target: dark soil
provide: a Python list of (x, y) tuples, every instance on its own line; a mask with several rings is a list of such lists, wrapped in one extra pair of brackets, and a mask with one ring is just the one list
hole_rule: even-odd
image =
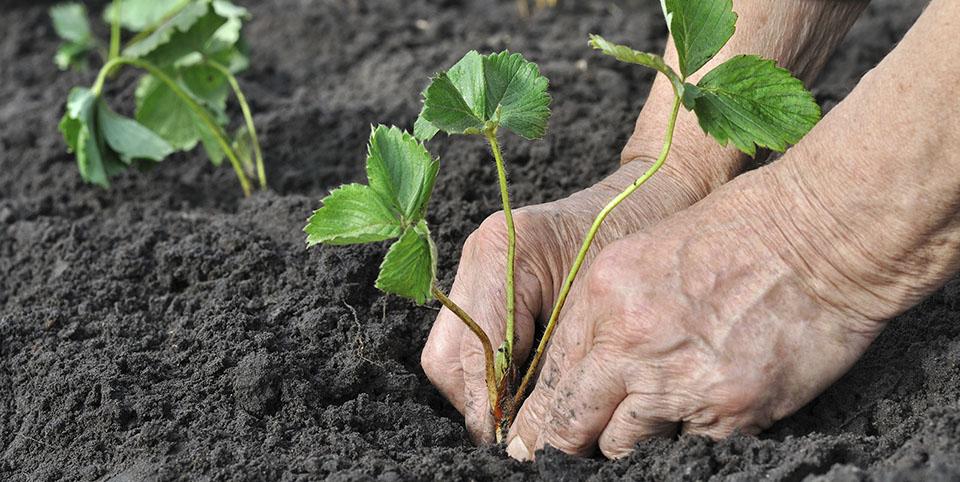
[[(741, 436), (718, 442), (692, 437), (641, 443), (632, 457), (619, 462), (574, 459), (549, 450), (531, 465), (510, 461), (499, 447), (472, 447), (459, 417), (433, 390), (418, 367), (419, 352), (436, 311), (382, 295), (372, 288), (383, 246), (304, 249), (301, 227), (330, 186), (359, 178), (370, 124), (384, 122), (411, 128), (427, 77), (471, 49), (520, 51), (539, 63), (553, 84), (554, 114), (548, 139), (536, 143), (506, 142), (516, 200), (521, 205), (553, 199), (589, 185), (614, 168), (652, 77), (649, 73), (600, 58), (584, 46), (587, 32), (599, 32), (647, 49), (659, 49), (665, 34), (656, 1), (569, 1), (528, 21), (514, 18), (512, 1), (279, 0), (248, 3), (256, 16), (246, 31), (253, 47), (253, 68), (243, 76), (265, 147), (273, 191), (244, 200), (229, 168), (212, 168), (200, 152), (175, 156), (151, 172), (122, 174), (110, 191), (83, 184), (56, 128), (67, 91), (73, 84), (91, 84), (93, 74), (59, 73), (51, 60), (57, 43), (40, 2), (6, 2), (0, 22), (0, 479), (16, 481), (93, 480), (472, 480), (689, 479), (960, 480), (960, 281), (955, 281), (892, 324), (852, 372), (803, 410), (758, 438)], [(483, 144), (440, 139), (431, 146), (445, 160), (433, 209), (444, 278), (450, 282), (463, 239), (498, 205), (494, 174)], [(923, 1), (875, 0), (815, 88), (821, 103), (832, 107), (894, 44), (921, 11)], [(125, 75), (111, 93), (118, 108), (130, 108), (133, 76)]]

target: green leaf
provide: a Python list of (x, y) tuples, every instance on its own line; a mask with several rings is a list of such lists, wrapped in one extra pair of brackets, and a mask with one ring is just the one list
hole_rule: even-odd
[(454, 83), (446, 73), (442, 73), (435, 77), (426, 92), (426, 99), (422, 116), (435, 127), (450, 134), (478, 134), (484, 129), (485, 121), (481, 114), (474, 112)]
[(589, 45), (605, 54), (613, 57), (622, 62), (635, 64), (645, 66), (653, 69), (666, 75), (674, 87), (674, 90), (682, 95), (684, 88), (683, 82), (672, 68), (667, 65), (661, 56), (635, 50), (627, 46), (610, 42), (598, 35), (590, 34)]
[(723, 145), (731, 142), (740, 150), (752, 156), (756, 155), (756, 146), (767, 148), (780, 152), (786, 151), (788, 145), (797, 143), (820, 119), (821, 111), (812, 94), (805, 89), (802, 82), (791, 75), (787, 70), (777, 67), (773, 61), (754, 56), (737, 56), (722, 64), (704, 76), (697, 86), (700, 95), (692, 101), (701, 127)]
[[(201, 141), (213, 165), (220, 165), (224, 156), (215, 136), (190, 107), (168, 86), (152, 76), (147, 75), (142, 78), (135, 95), (137, 103), (137, 107), (135, 116), (137, 121), (161, 137), (177, 150), (189, 151), (196, 147)], [(226, 123), (225, 103), (212, 104), (200, 97), (195, 100), (207, 108), (213, 118), (222, 125)], [(175, 71), (170, 75), (177, 76), (179, 72)], [(189, 86), (184, 85), (187, 91), (191, 91)]]
[(173, 148), (157, 135), (133, 120), (119, 115), (112, 111), (104, 101), (87, 88), (74, 88), (69, 95), (66, 112), (59, 126), (68, 146), (68, 150), (75, 154), (81, 176), (85, 181), (109, 188), (109, 177), (126, 169), (134, 160), (141, 159), (159, 161), (173, 152)]
[(340, 245), (376, 242), (399, 237), (403, 232), (400, 222), (379, 194), (368, 186), (357, 184), (347, 184), (333, 191), (322, 201), (323, 206), (314, 212), (304, 230), (307, 235), (308, 247), (320, 243)]
[(414, 127), (414, 134), (416, 138), (422, 141), (427, 141), (433, 138), (439, 131), (439, 129), (423, 117), (423, 109), (417, 119), (416, 119)]
[(161, 46), (169, 42), (176, 32), (187, 32), (202, 18), (206, 15), (209, 9), (208, 1), (195, 1), (188, 4), (174, 15), (162, 23), (154, 30), (143, 37), (138, 39), (124, 49), (124, 56), (133, 57), (144, 57), (153, 52)]
[(79, 3), (68, 3), (55, 6), (49, 9), (49, 14), (53, 23), (54, 28), (58, 36), (64, 40), (71, 43), (85, 45), (90, 43), (92, 36), (85, 6)]
[(544, 136), (550, 113), (549, 109), (550, 97), (547, 92), (548, 80), (541, 74), (537, 65), (524, 59), (521, 54), (511, 54), (507, 51), (484, 57), (484, 73), (486, 81), (486, 114), (489, 119), (495, 119), (499, 111), (499, 124), (504, 127), (527, 139), (537, 139)]
[(366, 168), (370, 187), (385, 199), (389, 200), (391, 206), (399, 212), (405, 225), (414, 225), (423, 218), (439, 169), (439, 163), (431, 157), (428, 151), (412, 136), (395, 127), (381, 126), (374, 128), (370, 138)]
[(62, 71), (74, 67), (83, 69), (87, 68), (87, 56), (95, 47), (95, 41), (92, 36), (85, 6), (76, 2), (52, 7), (49, 11), (55, 31), (65, 42), (59, 46), (54, 58), (56, 64)]
[(67, 70), (71, 68), (85, 69), (88, 67), (87, 56), (93, 48), (91, 45), (71, 43), (65, 43), (59, 46), (54, 58), (55, 64), (62, 70)]
[(150, 75), (142, 77), (135, 94), (137, 105), (135, 117), (137, 121), (160, 136), (178, 150), (191, 150), (196, 146), (200, 138), (198, 126), (195, 116), (191, 110), (174, 91), (162, 82)]
[(169, 155), (174, 151), (173, 147), (159, 136), (142, 125), (133, 120), (115, 113), (102, 100), (98, 102), (98, 119), (99, 127), (106, 142), (118, 155), (125, 164), (129, 164), (135, 159), (148, 159), (154, 161), (160, 161)]
[(424, 226), (419, 229), (411, 227), (406, 230), (398, 241), (391, 246), (380, 268), (380, 272), (375, 286), (382, 291), (411, 299), (421, 305), (432, 298), (431, 290), (435, 277), (435, 248), (432, 244), (429, 233)]
[(68, 149), (75, 154), (81, 176), (85, 181), (105, 187), (110, 187), (104, 159), (101, 155), (99, 134), (96, 128), (97, 105), (98, 97), (88, 88), (76, 87), (69, 93), (66, 112), (60, 124), (60, 128), (68, 145)]
[[(209, 57), (215, 57), (219, 54), (236, 49), (240, 44), (243, 21), (248, 17), (247, 11), (222, 0), (217, 0), (211, 3), (207, 0), (196, 3), (204, 8), (200, 16), (189, 23), (185, 22), (183, 28), (168, 29), (166, 37), (158, 44), (146, 52), (139, 54), (156, 65), (164, 67), (181, 63), (188, 56), (199, 54)], [(189, 8), (180, 12), (177, 16), (185, 15)], [(144, 39), (141, 43), (132, 44), (131, 48), (148, 41)], [(201, 13), (198, 7), (194, 13)]]
[(472, 50), (447, 72), (438, 74), (424, 92), (424, 108), (415, 125), (415, 132), (418, 138), (428, 141), (439, 130), (452, 134), (477, 134), (502, 126), (530, 140), (544, 136), (548, 120), (550, 98), (547, 92), (548, 82), (535, 64), (524, 59), (521, 55), (505, 52), (489, 55), (481, 55)]
[(680, 64), (680, 70), (683, 80), (695, 73), (717, 54), (734, 34), (737, 16), (733, 11), (732, 0), (662, 0), (662, 4), (678, 53)]
[[(185, 6), (185, 0), (122, 0), (120, 22), (123, 27), (131, 31), (140, 32), (160, 22), (173, 14), (176, 10)], [(115, 11), (116, 1), (103, 10), (103, 19), (107, 24), (112, 24), (115, 17)]]

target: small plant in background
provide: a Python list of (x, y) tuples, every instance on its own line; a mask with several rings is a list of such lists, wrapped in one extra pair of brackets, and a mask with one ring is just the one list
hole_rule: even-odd
[[(517, 0), (517, 8), (520, 15), (527, 18), (531, 13), (531, 0)], [(557, 6), (558, 0), (534, 0), (533, 5), (534, 9), (539, 10), (549, 8), (553, 8)]]
[[(488, 395), (499, 442), (506, 433), (535, 375), (574, 282), (607, 215), (657, 173), (668, 158), (681, 105), (695, 113), (703, 130), (723, 145), (731, 144), (753, 157), (758, 146), (781, 152), (801, 139), (820, 119), (820, 108), (801, 82), (772, 61), (755, 56), (737, 56), (714, 68), (695, 84), (686, 82), (721, 50), (734, 33), (737, 18), (730, 0), (662, 0), (662, 7), (679, 56), (679, 70), (669, 67), (661, 56), (637, 51), (592, 34), (589, 45), (622, 61), (652, 68), (669, 78), (674, 90), (673, 106), (660, 155), (649, 169), (609, 202), (597, 215), (558, 294), (541, 339), (518, 386), (515, 382), (518, 369), (512, 361), (515, 311), (514, 274), (516, 243), (505, 169), (497, 135), (500, 127), (531, 140), (544, 136), (549, 115), (548, 83), (535, 64), (508, 52), (487, 55), (471, 52), (447, 71), (437, 75), (424, 92), (424, 107), (415, 125), (415, 138), (395, 128), (376, 127), (371, 137), (367, 166), (368, 186), (350, 184), (333, 191), (307, 223), (308, 244), (355, 244), (397, 239), (388, 252), (375, 285), (383, 291), (404, 296), (421, 304), (434, 297), (456, 314), (479, 339), (485, 354)], [(436, 285), (436, 250), (424, 217), (439, 165), (421, 144), (440, 133), (484, 136), (489, 144), (495, 161), (507, 230), (505, 342), (495, 350), (483, 329)]]
[[(105, 46), (92, 35), (87, 11), (81, 3), (57, 5), (49, 10), (55, 30), (63, 41), (54, 61), (63, 69), (88, 67), (91, 55), (97, 51), (104, 62), (91, 88), (76, 87), (71, 91), (60, 127), (70, 150), (75, 154), (82, 179), (109, 188), (109, 178), (131, 166), (147, 168), (176, 151), (189, 151), (201, 144), (213, 164), (220, 165), (225, 157), (231, 163), (245, 195), (251, 194), (251, 178), (256, 177), (261, 188), (266, 189), (266, 177), (262, 154), (249, 105), (234, 75), (248, 67), (246, 47), (241, 34), (243, 23), (249, 16), (247, 10), (226, 0), (115, 0), (102, 14), (111, 27), (110, 43)], [(113, 112), (102, 97), (105, 85), (123, 65), (146, 70), (137, 85), (135, 119), (128, 118)], [(226, 108), (231, 91), (239, 104), (245, 124), (231, 136), (226, 130), (229, 123)], [(132, 34), (126, 44), (121, 46), (123, 29)]]

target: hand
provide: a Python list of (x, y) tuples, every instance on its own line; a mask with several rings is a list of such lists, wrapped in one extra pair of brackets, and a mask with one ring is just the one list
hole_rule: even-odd
[[(812, 282), (831, 284), (829, 280), (808, 278), (787, 259), (811, 260), (818, 254), (802, 249), (800, 255), (790, 251), (799, 244), (780, 237), (776, 219), (786, 220), (769, 207), (778, 205), (779, 188), (769, 173), (773, 166), (734, 180), (697, 205), (649, 229), (606, 246), (593, 263), (561, 319), (536, 387), (523, 405), (511, 431), (508, 452), (517, 459), (530, 459), (534, 451), (547, 444), (571, 454), (588, 455), (597, 447), (610, 459), (627, 455), (639, 440), (681, 432), (722, 438), (737, 429), (754, 434), (804, 405), (850, 368), (884, 325), (844, 304), (833, 304), (811, 290)], [(861, 296), (850, 289), (842, 293), (841, 300)], [(793, 212), (793, 219), (805, 218)]]
[[(564, 200), (514, 211), (518, 237), (516, 283), (517, 302), (515, 362), (526, 361), (531, 346), (534, 320), (546, 319), (566, 273), (594, 216), (605, 204), (642, 173), (659, 152), (673, 94), (669, 82), (658, 75), (636, 124), (636, 130), (622, 153), (623, 168), (600, 184)], [(834, 48), (868, 1), (826, 2), (811, 0), (747, 0), (737, 6), (742, 31), (701, 72), (705, 72), (737, 54), (750, 53), (776, 59), (806, 81), (815, 77)], [(596, 253), (609, 242), (644, 229), (698, 201), (741, 171), (746, 159), (731, 150), (720, 147), (702, 133), (692, 113), (680, 113), (673, 151), (665, 168), (607, 219), (591, 253)], [(439, 315), (422, 354), (422, 365), (428, 377), (465, 417), (468, 429), (476, 441), (492, 441), (493, 433), (484, 380), (484, 364), (480, 344), (453, 314), (445, 309)], [(488, 334), (495, 347), (502, 343), (505, 317), (503, 281), (506, 236), (502, 213), (487, 219), (465, 244), (451, 298), (469, 312)], [(676, 50), (669, 45), (665, 57), (669, 63), (676, 63)]]
[[(521, 364), (527, 359), (533, 342), (534, 322), (548, 317), (561, 284), (596, 213), (626, 185), (636, 179), (651, 164), (643, 158), (625, 165), (605, 180), (590, 188), (559, 201), (515, 210), (514, 219), (518, 237), (515, 280), (516, 292), (516, 337), (514, 353), (515, 363)], [(464, 416), (471, 436), (478, 442), (492, 442), (493, 421), (488, 402), (484, 373), (484, 358), (480, 343), (455, 315), (444, 308), (436, 320), (422, 354), (421, 363), (428, 378)], [(484, 221), (465, 243), (456, 279), (449, 296), (472, 316), (489, 336), (495, 348), (503, 342), (505, 330), (504, 279), (506, 252), (506, 229), (502, 213), (497, 213)], [(611, 241), (646, 227), (694, 203), (719, 183), (705, 177), (668, 170), (649, 184), (644, 194), (625, 204), (609, 218), (593, 252)]]
[[(916, 304), (960, 272), (960, 179), (960, 108), (931, 100), (928, 92), (943, 88), (947, 97), (960, 95), (955, 63), (927, 64), (929, 45), (943, 45), (945, 55), (960, 54), (956, 41), (960, 3), (948, 0), (934, 0), (896, 49), (805, 138), (778, 162), (735, 179), (697, 204), (648, 230), (608, 245), (593, 263), (575, 300), (561, 319), (536, 389), (522, 406), (509, 437), (508, 452), (518, 458), (531, 458), (533, 449), (549, 444), (572, 454), (588, 454), (598, 446), (607, 457), (625, 456), (639, 439), (680, 431), (720, 438), (738, 429), (754, 433), (800, 408), (840, 376), (857, 360), (888, 320)], [(905, 84), (902, 73), (925, 68), (925, 75)]]

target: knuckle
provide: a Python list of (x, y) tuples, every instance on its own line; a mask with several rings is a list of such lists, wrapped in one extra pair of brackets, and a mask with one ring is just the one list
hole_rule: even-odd
[(422, 352), (420, 360), (420, 364), (427, 378), (435, 385), (449, 382), (459, 371), (458, 361), (442, 356), (435, 351), (432, 344), (428, 344)]
[(621, 250), (618, 243), (613, 243), (605, 248), (593, 261), (585, 279), (585, 288), (590, 299), (601, 300), (607, 300), (615, 296), (617, 287), (623, 280), (623, 259), (618, 256)]
[(617, 459), (625, 457), (631, 453), (634, 444), (628, 443), (625, 439), (621, 439), (618, 437), (613, 437), (609, 438), (601, 438), (598, 442), (598, 446), (601, 453), (608, 459)]
[(549, 420), (544, 435), (544, 443), (569, 454), (587, 454), (592, 451), (592, 444), (586, 435), (593, 429), (572, 409), (567, 407), (565, 403), (559, 402), (550, 411)]
[(578, 455), (585, 455), (591, 452), (593, 448), (589, 442), (579, 435), (587, 428), (576, 423), (576, 419), (571, 419), (569, 424), (566, 424), (558, 429), (548, 431), (544, 437), (544, 443), (561, 451), (569, 454)]
[(464, 246), (473, 249), (487, 250), (495, 248), (498, 249), (506, 249), (507, 231), (504, 212), (500, 211), (488, 216), (479, 226), (474, 232), (469, 235)]

